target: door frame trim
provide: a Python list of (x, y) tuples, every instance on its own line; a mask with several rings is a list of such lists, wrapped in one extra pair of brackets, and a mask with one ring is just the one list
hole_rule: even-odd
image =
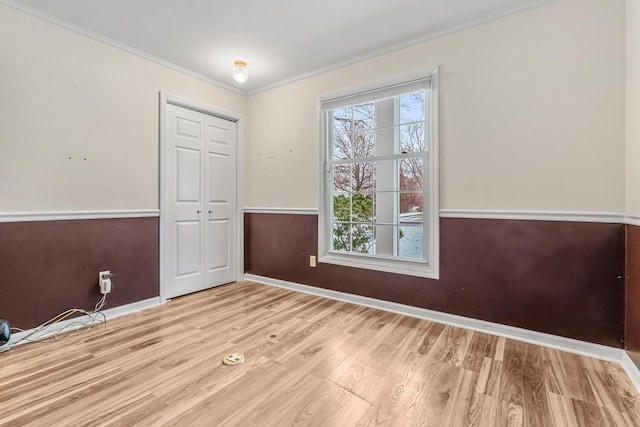
[(214, 107), (204, 105), (166, 93), (160, 91), (159, 96), (159, 207), (160, 214), (159, 227), (159, 292), (161, 305), (166, 302), (166, 257), (166, 215), (164, 215), (165, 192), (166, 188), (165, 178), (166, 172), (165, 158), (166, 140), (165, 130), (166, 122), (166, 105), (171, 104), (224, 119), (236, 122), (237, 126), (236, 133), (236, 228), (235, 232), (236, 246), (236, 269), (235, 276), (237, 281), (243, 280), (244, 274), (244, 234), (243, 189), (243, 157), (244, 135), (244, 119), (242, 115)]

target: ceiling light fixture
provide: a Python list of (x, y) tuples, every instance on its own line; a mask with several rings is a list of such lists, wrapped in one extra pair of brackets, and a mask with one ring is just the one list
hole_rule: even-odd
[(245, 82), (248, 78), (248, 76), (247, 63), (243, 61), (237, 60), (234, 63), (233, 73), (233, 77), (237, 82), (241, 83)]

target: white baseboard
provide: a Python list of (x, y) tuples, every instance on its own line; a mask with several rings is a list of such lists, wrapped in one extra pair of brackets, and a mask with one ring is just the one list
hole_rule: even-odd
[(345, 302), (378, 309), (399, 314), (463, 328), (489, 334), (534, 344), (584, 356), (610, 361), (621, 365), (638, 391), (640, 392), (640, 369), (631, 359), (625, 350), (587, 342), (505, 325), (415, 307), (316, 287), (250, 274), (245, 274), (244, 279), (256, 282)]
[[(160, 297), (156, 297), (148, 299), (112, 308), (102, 311), (108, 321), (116, 318), (160, 305)], [(72, 331), (81, 328), (81, 325), (76, 326), (69, 326), (76, 322), (88, 322), (92, 320), (88, 316), (80, 316), (53, 324), (43, 330), (43, 333), (37, 335), (39, 340), (55, 335), (57, 331), (68, 326), (64, 331)], [(31, 341), (20, 342), (21, 339), (31, 333), (33, 329), (11, 335), (8, 346), (18, 345), (27, 343)]]
[(245, 274), (245, 279), (256, 282), (350, 303), (373, 308), (448, 325), (454, 326), (529, 343), (547, 347), (585, 356), (614, 362), (620, 365), (626, 352), (620, 349), (520, 328), (421, 308), (351, 294), (255, 275)]
[(640, 392), (640, 368), (635, 364), (626, 351), (623, 351), (622, 359), (621, 364), (623, 368), (626, 372), (632, 382)]
[[(458, 327), (556, 349), (585, 356), (611, 361), (620, 364), (625, 371), (636, 388), (640, 391), (640, 368), (635, 364), (624, 350), (524, 329), (410, 306), (306, 285), (250, 274), (245, 274), (243, 279), (264, 284), (354, 304), (373, 308), (421, 319)], [(116, 318), (160, 305), (160, 297), (155, 297), (102, 311), (108, 321)], [(89, 321), (88, 316), (82, 316), (51, 325), (39, 339), (53, 335), (61, 328), (76, 322)], [(29, 330), (12, 335), (8, 346), (14, 345), (32, 331)]]

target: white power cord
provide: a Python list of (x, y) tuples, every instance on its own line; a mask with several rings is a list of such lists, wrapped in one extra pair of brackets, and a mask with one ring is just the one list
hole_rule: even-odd
[[(26, 335), (13, 343), (7, 344), (5, 348), (0, 348), (0, 353), (7, 351), (20, 344), (27, 342), (35, 342), (53, 335), (57, 340), (59, 334), (69, 329), (73, 329), (77, 333), (82, 330), (86, 333), (94, 326), (99, 324), (106, 323), (106, 315), (100, 310), (105, 306), (108, 293), (104, 293), (100, 299), (96, 304), (93, 311), (89, 311), (82, 309), (74, 308), (67, 310), (48, 320), (32, 330)], [(75, 314), (81, 314), (90, 318), (87, 320), (78, 320), (74, 322), (67, 323), (58, 329), (54, 331), (49, 330), (48, 328), (69, 318)], [(10, 329), (20, 332), (26, 332), (24, 329), (13, 327)]]

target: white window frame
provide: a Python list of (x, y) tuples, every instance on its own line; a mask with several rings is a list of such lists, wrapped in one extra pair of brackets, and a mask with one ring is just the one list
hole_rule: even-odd
[[(400, 76), (359, 87), (320, 96), (320, 178), (320, 189), (318, 235), (318, 262), (435, 279), (439, 279), (439, 154), (439, 135), (438, 66), (428, 69)], [(386, 93), (396, 92), (398, 87), (410, 85), (420, 81), (425, 81), (425, 148), (426, 154), (424, 196), (425, 205), (424, 216), (426, 235), (424, 250), (426, 261), (418, 261), (351, 253), (330, 252), (332, 232), (330, 211), (331, 205), (330, 197), (332, 185), (329, 163), (330, 144), (327, 140), (328, 128), (326, 111), (334, 109), (333, 105), (340, 104), (341, 100), (353, 104), (383, 98)]]

